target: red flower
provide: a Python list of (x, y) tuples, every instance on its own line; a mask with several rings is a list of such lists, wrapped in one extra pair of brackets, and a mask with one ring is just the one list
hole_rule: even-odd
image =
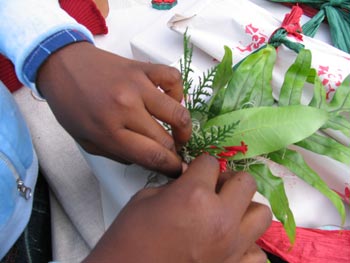
[(225, 146), (224, 149), (228, 151), (233, 151), (240, 152), (244, 154), (247, 152), (248, 148), (248, 146), (242, 141), (240, 146)]
[(220, 167), (220, 172), (225, 172), (227, 169), (227, 163), (228, 163), (227, 159), (222, 158), (218, 158), (219, 163)]
[[(244, 154), (247, 152), (248, 148), (248, 146), (242, 141), (240, 146), (225, 146), (223, 147), (225, 150), (218, 153), (216, 155), (220, 165), (220, 170), (221, 172), (225, 172), (227, 169), (228, 160), (227, 159), (228, 157), (232, 157), (238, 153), (239, 152), (243, 153)], [(209, 147), (213, 149), (218, 149), (218, 147), (214, 146)]]

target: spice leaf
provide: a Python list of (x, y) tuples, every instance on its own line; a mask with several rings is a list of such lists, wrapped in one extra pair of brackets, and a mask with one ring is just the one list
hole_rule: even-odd
[(344, 145), (329, 137), (324, 136), (316, 134), (314, 134), (309, 137), (295, 144), (301, 147), (316, 153), (330, 157), (336, 160), (345, 164), (350, 164), (350, 148), (345, 146)]
[(225, 140), (219, 142), (219, 146), (235, 145), (239, 145), (242, 140), (249, 146), (248, 152), (244, 155), (240, 153), (234, 156), (234, 160), (240, 160), (245, 158), (249, 158), (275, 151), (286, 147), (291, 144), (298, 142), (308, 137), (318, 130), (328, 120), (328, 115), (326, 111), (319, 109), (302, 105), (291, 105), (293, 106), (275, 107), (263, 107), (243, 109), (220, 115), (208, 121), (205, 125), (204, 129), (209, 129), (214, 126), (221, 127), (239, 122), (234, 131), (233, 135)]
[(335, 115), (330, 114), (330, 118), (328, 122), (322, 127), (322, 129), (329, 128), (333, 129), (334, 130), (338, 130), (342, 132), (345, 135), (350, 137), (350, 115), (346, 116), (344, 113), (344, 116), (340, 115), (333, 116)]
[(274, 47), (268, 45), (245, 58), (235, 69), (232, 77), (227, 86), (222, 106), (221, 113), (226, 113), (234, 110), (238, 110), (247, 105), (252, 104), (256, 107), (261, 106), (269, 106), (273, 104), (274, 100), (272, 94), (271, 79), (272, 81), (272, 72), (276, 58), (276, 51)]
[(315, 69), (311, 69), (309, 74), (308, 81), (314, 84), (314, 94), (309, 106), (327, 110), (329, 113), (329, 119), (321, 129), (325, 129), (329, 128), (335, 130), (341, 131), (345, 135), (350, 137), (350, 75), (346, 77), (342, 84), (337, 88), (333, 97), (330, 103), (327, 102), (326, 97), (326, 92), (317, 74)]
[(286, 73), (282, 87), (280, 92), (278, 104), (281, 106), (292, 105), (299, 105), (301, 101), (302, 93), (305, 83), (310, 72), (311, 62), (311, 54), (310, 50), (302, 49), (299, 53), (295, 61), (289, 68)]
[(233, 75), (232, 64), (233, 66), (232, 57), (232, 52), (229, 47), (225, 46), (225, 53), (223, 58), (216, 68), (216, 73), (212, 85), (212, 89), (213, 93), (209, 102), (209, 118), (218, 114), (221, 110), (222, 105), (224, 100), (225, 89), (229, 81)]
[(257, 188), (258, 192), (268, 199), (273, 213), (278, 220), (282, 223), (289, 239), (292, 245), (294, 243), (296, 234), (296, 226), (295, 222), (294, 217), (290, 209), (288, 199), (286, 195), (284, 187), (284, 183), (282, 179), (273, 175), (266, 164), (253, 164), (249, 166), (248, 171), (255, 179), (257, 184)]
[(309, 106), (317, 108), (323, 109), (327, 108), (326, 93), (326, 91), (317, 73), (316, 69), (312, 68), (311, 67), (310, 72), (307, 80), (310, 84), (311, 82), (314, 86), (313, 95), (312, 99), (309, 104)]
[(330, 103), (329, 104), (329, 110), (332, 112), (337, 112), (350, 111), (350, 76), (349, 74), (338, 88), (337, 88), (335, 93)]
[(301, 154), (293, 150), (285, 149), (277, 152), (271, 153), (268, 156), (271, 160), (282, 165), (288, 169), (304, 181), (319, 191), (329, 199), (334, 205), (338, 211), (341, 217), (343, 224), (345, 221), (346, 214), (344, 205), (341, 199), (334, 191), (330, 189), (324, 181), (320, 178), (318, 174), (307, 165), (303, 158)]

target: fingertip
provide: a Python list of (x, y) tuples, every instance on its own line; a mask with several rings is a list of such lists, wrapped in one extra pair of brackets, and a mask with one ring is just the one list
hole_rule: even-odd
[(176, 68), (171, 66), (170, 65), (167, 69), (167, 75), (166, 80), (164, 84), (164, 87), (161, 87), (166, 93), (174, 99), (179, 102), (181, 102), (183, 98), (183, 84), (181, 72)]
[(261, 203), (257, 203), (258, 206), (259, 204), (260, 211), (262, 222), (264, 225), (264, 231), (268, 229), (270, 226), (272, 222), (273, 218), (272, 212), (270, 207), (266, 205)]
[(170, 66), (162, 64), (145, 64), (146, 73), (153, 84), (163, 90), (167, 95), (171, 97), (179, 103), (183, 98), (183, 84), (181, 72), (177, 68)]
[(182, 162), (182, 173), (184, 173), (188, 168), (188, 164), (184, 162)]
[(181, 158), (175, 153), (166, 149), (165, 150), (167, 153), (167, 161), (161, 162), (160, 161), (160, 165), (156, 166), (155, 170), (159, 171), (165, 175), (171, 178), (177, 178), (182, 174), (183, 170), (183, 164)]

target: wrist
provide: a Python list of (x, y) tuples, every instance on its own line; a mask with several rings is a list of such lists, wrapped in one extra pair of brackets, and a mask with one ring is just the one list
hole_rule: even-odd
[(85, 41), (75, 42), (67, 45), (61, 48), (49, 56), (40, 67), (37, 72), (36, 83), (38, 92), (49, 102), (51, 98), (59, 97), (67, 95), (65, 90), (70, 90), (74, 87), (75, 88), (85, 81), (87, 68), (91, 66), (91, 61), (87, 61), (89, 55), (93, 55), (97, 48), (92, 44)]
[(50, 36), (39, 44), (29, 55), (26, 59), (23, 65), (23, 74), (28, 81), (34, 83), (36, 82), (37, 78), (38, 71), (48, 58), (61, 49), (73, 43), (82, 42), (91, 42), (89, 38), (79, 31), (75, 30), (62, 30)]

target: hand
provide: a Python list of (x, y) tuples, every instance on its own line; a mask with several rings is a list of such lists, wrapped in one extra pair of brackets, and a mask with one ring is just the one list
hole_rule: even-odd
[(94, 0), (95, 3), (97, 7), (100, 11), (103, 17), (106, 18), (108, 16), (109, 10), (109, 5), (108, 0)]
[(91, 253), (84, 262), (103, 262), (184, 263), (190, 262), (213, 263), (227, 263), (238, 262), (243, 263), (266, 262), (266, 255), (256, 246), (255, 242), (264, 232), (271, 223), (271, 213), (269, 208), (250, 201), (256, 190), (256, 185), (254, 180), (249, 174), (241, 172), (236, 174), (230, 173), (222, 174), (219, 181), (219, 166), (217, 161), (208, 155), (203, 155), (196, 159), (189, 167), (183, 175), (170, 184), (163, 187), (151, 189), (144, 189), (137, 193), (124, 208)]
[[(180, 103), (183, 96), (183, 90), (181, 75), (177, 69), (163, 65), (145, 63), (129, 60), (97, 48), (86, 42), (82, 42), (70, 45), (51, 55), (38, 72), (37, 83), (40, 91), (46, 99), (58, 121), (87, 152), (108, 157), (117, 161), (127, 163), (136, 163), (150, 169), (170, 175), (179, 175), (181, 171), (181, 159), (176, 153), (176, 145), (183, 145), (189, 138), (192, 130), (189, 112)], [(170, 124), (172, 128), (172, 137), (159, 123), (156, 119)]]

